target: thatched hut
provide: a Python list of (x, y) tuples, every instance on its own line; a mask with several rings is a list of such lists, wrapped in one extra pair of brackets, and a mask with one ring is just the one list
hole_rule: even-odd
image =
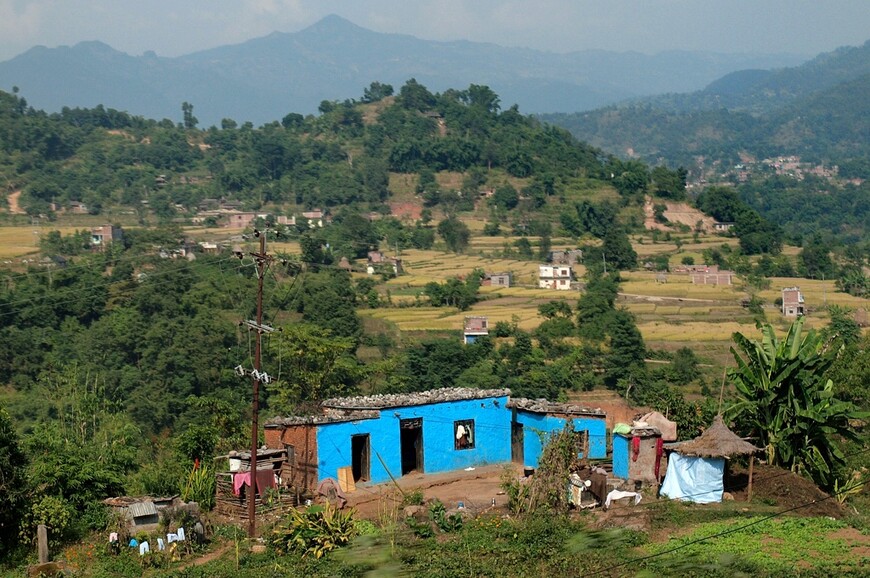
[[(689, 441), (666, 444), (665, 449), (670, 451), (667, 472), (660, 493), (667, 497), (701, 503), (720, 502), (724, 491), (725, 460), (737, 455), (746, 455), (753, 456), (763, 450), (742, 439), (731, 431), (725, 424), (721, 415), (717, 415), (711, 426), (698, 437)], [(750, 458), (749, 491), (751, 496), (752, 472), (753, 458)]]

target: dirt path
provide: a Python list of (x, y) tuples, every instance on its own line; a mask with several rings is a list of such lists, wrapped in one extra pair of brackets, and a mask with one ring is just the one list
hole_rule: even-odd
[(182, 570), (188, 567), (199, 566), (221, 558), (226, 553), (233, 548), (233, 543), (226, 543), (223, 544), (215, 550), (197, 558), (185, 562), (178, 566), (177, 570)]
[(619, 292), (618, 296), (626, 298), (635, 298), (651, 302), (668, 301), (691, 302), (715, 304), (724, 302), (722, 300), (704, 299), (681, 297), (659, 296), (644, 295), (638, 294), (625, 293)]
[(19, 201), (22, 191), (18, 190), (11, 193), (7, 196), (7, 200), (9, 204), (9, 212), (12, 214), (24, 214), (25, 212), (20, 208)]

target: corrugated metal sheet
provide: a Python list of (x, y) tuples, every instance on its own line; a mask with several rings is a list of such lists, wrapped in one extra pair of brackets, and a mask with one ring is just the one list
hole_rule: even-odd
[(128, 508), (128, 514), (134, 518), (149, 516), (157, 516), (157, 510), (155, 504), (149, 501), (150, 502), (142, 502), (131, 504)]

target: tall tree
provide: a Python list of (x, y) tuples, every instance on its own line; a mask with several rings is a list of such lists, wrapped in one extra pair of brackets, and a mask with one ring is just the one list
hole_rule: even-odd
[(455, 216), (450, 216), (438, 224), (437, 230), (447, 245), (448, 249), (456, 253), (462, 253), (468, 247), (470, 240), (470, 231), (467, 226)]
[(182, 103), (183, 119), (183, 124), (184, 128), (190, 130), (195, 129), (198, 123), (198, 119), (193, 115), (193, 105), (185, 101)]

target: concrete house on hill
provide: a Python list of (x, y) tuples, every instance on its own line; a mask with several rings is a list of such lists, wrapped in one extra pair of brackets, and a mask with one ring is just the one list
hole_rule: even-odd
[(481, 282), (482, 287), (483, 286), (511, 287), (512, 275), (509, 271), (503, 273), (493, 273), (485, 274)]
[(553, 289), (558, 290), (571, 290), (571, 282), (573, 278), (571, 265), (539, 265), (539, 266), (539, 288)]
[(113, 225), (104, 225), (100, 227), (91, 228), (91, 243), (96, 250), (104, 251), (109, 244), (123, 240), (123, 231), (121, 227)]
[(465, 317), (463, 332), (463, 343), (467, 345), (473, 343), (481, 337), (488, 336), (489, 332), (488, 327), (488, 321), (487, 317), (472, 316), (474, 317)]
[(783, 288), (781, 291), (782, 304), (781, 309), (782, 314), (786, 317), (797, 317), (805, 315), (805, 307), (804, 298), (798, 287), (791, 287)]

